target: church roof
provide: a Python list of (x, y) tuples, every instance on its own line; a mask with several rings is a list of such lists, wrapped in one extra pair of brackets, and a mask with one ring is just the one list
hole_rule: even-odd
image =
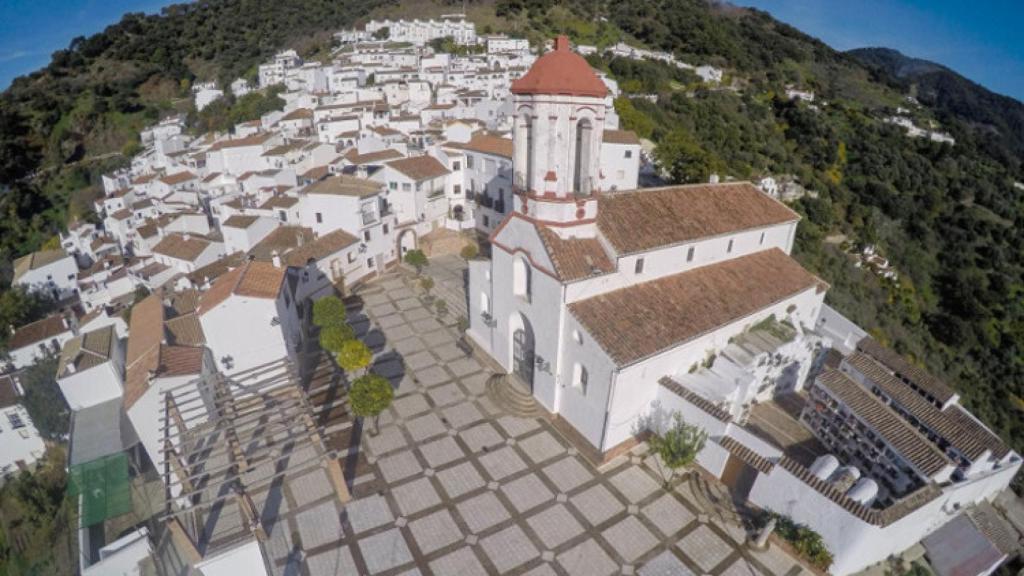
[(673, 348), (713, 330), (739, 320), (811, 288), (824, 284), (778, 248), (774, 248), (698, 268), (599, 295), (570, 304), (569, 310), (617, 365), (624, 366)]
[(538, 58), (526, 74), (512, 83), (511, 92), (515, 94), (554, 94), (603, 98), (607, 93), (607, 87), (597, 76), (587, 61), (580, 55), (570, 50), (568, 37), (559, 35), (555, 40), (555, 49)]
[(602, 234), (620, 255), (642, 252), (694, 240), (797, 221), (800, 215), (765, 194), (749, 183), (702, 184), (608, 193), (600, 196), (597, 225)]

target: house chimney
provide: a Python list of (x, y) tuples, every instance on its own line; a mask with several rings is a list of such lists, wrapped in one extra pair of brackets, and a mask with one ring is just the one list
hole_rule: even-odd
[(272, 255), (272, 262), (275, 267), (280, 268), (282, 267), (282, 263), (281, 258), (278, 252), (274, 251)]
[(569, 50), (569, 39), (564, 35), (560, 35), (555, 38), (554, 47), (555, 51), (562, 51)]

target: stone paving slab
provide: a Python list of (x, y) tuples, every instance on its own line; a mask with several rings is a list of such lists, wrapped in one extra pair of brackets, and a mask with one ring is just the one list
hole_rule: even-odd
[(581, 462), (575, 457), (567, 457), (548, 465), (543, 468), (543, 472), (548, 479), (557, 487), (560, 492), (565, 493), (569, 492), (580, 485), (590, 480), (593, 476)]
[(382, 572), (411, 562), (413, 558), (409, 550), (404, 537), (398, 529), (393, 529), (364, 538), (359, 541), (359, 548), (369, 570), (374, 573)]
[(557, 504), (543, 510), (527, 519), (528, 524), (547, 549), (553, 550), (563, 543), (583, 533), (584, 528), (567, 509), (563, 504)]
[(441, 500), (429, 478), (423, 477), (394, 488), (391, 492), (402, 515), (408, 517), (420, 511), (440, 504)]
[(699, 527), (682, 538), (677, 546), (682, 553), (692, 560), (706, 572), (710, 571), (732, 553), (733, 548), (718, 536), (706, 525), (700, 525)]
[(600, 483), (571, 497), (570, 502), (586, 519), (593, 526), (597, 526), (625, 510), (625, 506), (616, 498), (608, 488)]
[(554, 495), (536, 474), (528, 474), (502, 485), (500, 489), (520, 514), (528, 511), (543, 503), (553, 499)]
[(500, 573), (504, 573), (537, 557), (539, 552), (519, 525), (513, 525), (481, 540), (480, 544), (490, 560)]
[(435, 475), (450, 499), (454, 499), (485, 486), (486, 482), (480, 474), (472, 464), (465, 462), (439, 472)]
[(446, 436), (421, 446), (419, 449), (430, 467), (435, 469), (454, 461), (463, 458), (465, 455), (462, 449), (454, 439), (450, 436)]
[(639, 576), (695, 576), (693, 572), (680, 560), (670, 551), (664, 551), (640, 568), (638, 572)]
[(485, 576), (489, 574), (474, 554), (471, 548), (466, 546), (437, 559), (430, 563), (430, 567), (434, 574), (441, 575), (464, 576)]
[(443, 509), (409, 523), (409, 528), (418, 547), (423, 554), (428, 554), (461, 540), (463, 535), (448, 510)]
[(458, 503), (456, 507), (460, 515), (471, 533), (480, 533), (509, 519), (510, 515), (504, 506), (493, 492), (487, 491), (476, 496)]
[(631, 564), (657, 545), (659, 541), (635, 516), (630, 515), (603, 531), (601, 536), (616, 552), (622, 559)]
[(620, 571), (619, 567), (601, 548), (593, 539), (589, 539), (557, 556), (557, 561), (569, 576), (608, 576)]
[(655, 500), (647, 505), (641, 510), (641, 514), (646, 518), (666, 537), (671, 537), (695, 519), (694, 515), (682, 504), (670, 494), (663, 494)]
[(344, 512), (353, 531), (357, 534), (393, 522), (394, 518), (386, 500), (382, 496), (374, 494), (370, 496), (352, 501), (346, 505)]

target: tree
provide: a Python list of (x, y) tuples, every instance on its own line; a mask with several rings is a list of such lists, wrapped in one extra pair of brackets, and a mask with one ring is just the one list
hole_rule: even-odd
[(379, 431), (379, 416), (381, 412), (389, 407), (393, 399), (394, 393), (390, 382), (384, 377), (374, 374), (367, 374), (355, 380), (349, 393), (349, 399), (352, 411), (358, 417), (373, 417), (374, 428), (373, 435)]
[(373, 39), (378, 40), (386, 40), (390, 38), (390, 27), (382, 27), (375, 31), (372, 35)]
[(319, 341), (320, 345), (324, 350), (336, 355), (340, 353), (345, 343), (355, 338), (354, 330), (347, 324), (329, 325), (321, 328), (319, 335)]
[(315, 301), (313, 307), (313, 323), (320, 328), (331, 326), (346, 326), (346, 311), (344, 303), (337, 296), (328, 296)]
[(658, 145), (654, 153), (656, 159), (659, 165), (674, 183), (696, 183), (707, 182), (710, 175), (719, 167), (719, 162), (709, 153), (701, 147), (689, 132), (681, 128), (677, 128), (668, 133)]
[(52, 354), (38, 360), (23, 371), (21, 379), (25, 392), (23, 403), (25, 408), (42, 437), (52, 441), (60, 441), (67, 437), (70, 420), (70, 410), (56, 381), (58, 358)]
[(337, 355), (338, 362), (342, 369), (348, 372), (353, 372), (364, 369), (369, 365), (372, 360), (372, 353), (364, 343), (356, 339), (345, 341)]
[(421, 287), (425, 293), (429, 294), (434, 287), (435, 283), (433, 279), (429, 277), (423, 277), (419, 282)]
[(463, 247), (460, 253), (461, 257), (466, 260), (470, 260), (476, 258), (479, 253), (479, 247), (474, 242)]
[(419, 275), (422, 271), (423, 267), (427, 266), (429, 262), (427, 257), (422, 250), (414, 249), (409, 251), (405, 254), (404, 261), (415, 268)]
[(687, 424), (677, 411), (673, 416), (672, 424), (661, 436), (654, 436), (648, 441), (652, 452), (659, 456), (665, 466), (669, 468), (670, 474), (665, 480), (665, 488), (668, 488), (678, 471), (693, 464), (697, 455), (704, 447), (708, 436), (707, 432), (697, 426)]

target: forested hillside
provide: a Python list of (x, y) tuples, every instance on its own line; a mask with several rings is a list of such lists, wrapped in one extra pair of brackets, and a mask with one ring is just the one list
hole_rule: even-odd
[[(605, 47), (620, 40), (671, 52), (691, 64), (713, 64), (727, 71), (722, 87), (700, 86), (691, 74), (662, 64), (592, 56), (591, 63), (611, 73), (629, 93), (615, 104), (625, 124), (660, 146), (658, 156), (676, 181), (704, 180), (712, 171), (742, 180), (769, 174), (790, 176), (813, 193), (794, 202), (803, 217), (795, 256), (830, 283), (829, 301), (890, 345), (947, 378), (979, 415), (1024, 451), (1024, 195), (1020, 148), (1024, 133), (1012, 107), (997, 98), (949, 99), (951, 79), (927, 83), (934, 100), (920, 91), (931, 71), (914, 77), (922, 107), (913, 112), (920, 122), (935, 122), (956, 139), (954, 146), (914, 137), (882, 120), (907, 103), (911, 85), (875, 62), (869, 66), (759, 12), (698, 0), (577, 0), (479, 0), (468, 5), (481, 30), (508, 31), (538, 41), (555, 32), (567, 33), (577, 42)], [(188, 109), (183, 100), (193, 79), (231, 79), (253, 73), (255, 65), (281, 47), (296, 47), (305, 55), (322, 54), (332, 31), (373, 13), (422, 18), (451, 11), (462, 2), (362, 0), (206, 0), (154, 16), (130, 15), (98, 36), (77, 40), (41, 72), (19, 80), (0, 98), (0, 181), (7, 187), (0, 198), (0, 255), (4, 261), (38, 246), (70, 217), (84, 217), (99, 173), (125, 160), (119, 153), (132, 153), (137, 130), (164, 112)], [(900, 274), (897, 282), (854, 267), (847, 248), (875, 244)], [(221, 112), (242, 120), (261, 109), (261, 102), (231, 103)], [(787, 86), (813, 91), (814, 104), (786, 99)], [(206, 127), (224, 127), (225, 122), (207, 118)]]

